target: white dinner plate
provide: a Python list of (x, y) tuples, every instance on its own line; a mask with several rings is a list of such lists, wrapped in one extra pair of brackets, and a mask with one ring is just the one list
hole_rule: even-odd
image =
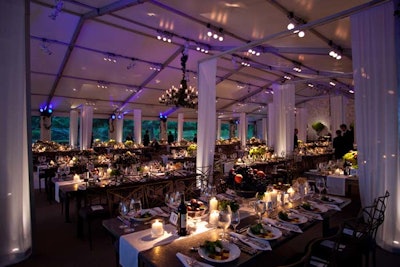
[(271, 232), (271, 236), (267, 237), (262, 236), (252, 233), (251, 228), (251, 227), (248, 228), (247, 233), (249, 236), (260, 239), (267, 240), (274, 240), (279, 238), (282, 236), (282, 232), (278, 229), (277, 228), (264, 225), (263, 226), (264, 230), (269, 231)]
[(339, 198), (328, 196), (324, 196), (318, 199), (320, 200), (320, 201), (326, 204), (339, 204), (343, 203), (343, 200)]
[(152, 210), (142, 210), (141, 213), (142, 214), (148, 213), (147, 212), (151, 214), (151, 216), (147, 217), (137, 217), (133, 215), (129, 217), (136, 221), (146, 221), (150, 220), (156, 215), (154, 211)]
[(298, 225), (298, 224), (302, 224), (307, 222), (309, 220), (304, 216), (302, 216), (298, 214), (293, 213), (289, 213), (288, 216), (290, 220), (288, 221), (280, 219), (278, 215), (278, 220), (284, 222), (286, 222)]
[(229, 250), (229, 256), (227, 259), (221, 260), (214, 259), (209, 257), (208, 254), (204, 248), (200, 247), (198, 251), (198, 254), (204, 259), (211, 262), (220, 263), (230, 262), (236, 259), (240, 256), (240, 250), (235, 244), (231, 243), (225, 243), (224, 241), (223, 246), (223, 247)]
[(325, 207), (321, 205), (317, 205), (310, 203), (309, 203), (311, 207), (311, 209), (309, 210), (302, 207), (304, 206), (300, 206), (300, 210), (301, 209), (304, 211), (318, 213), (323, 213), (327, 211), (328, 209)]

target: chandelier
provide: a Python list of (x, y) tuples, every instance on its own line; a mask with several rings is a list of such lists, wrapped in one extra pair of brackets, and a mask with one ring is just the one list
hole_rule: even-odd
[(166, 90), (164, 94), (159, 98), (159, 102), (163, 104), (170, 105), (174, 105), (177, 107), (192, 108), (196, 108), (198, 103), (198, 93), (194, 87), (187, 85), (186, 74), (186, 64), (188, 57), (188, 55), (184, 53), (186, 52), (182, 52), (181, 63), (183, 76), (178, 89), (174, 85), (170, 88)]

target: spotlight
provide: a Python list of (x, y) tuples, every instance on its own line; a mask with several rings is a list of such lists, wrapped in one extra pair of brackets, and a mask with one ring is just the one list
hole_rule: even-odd
[(161, 113), (159, 115), (159, 119), (164, 122), (168, 121), (167, 120), (167, 116)]
[(115, 55), (116, 54), (108, 53), (103, 57), (103, 59), (104, 61), (112, 63), (117, 63), (117, 61)]
[(173, 34), (166, 31), (157, 30), (157, 37), (156, 37), (158, 40), (166, 42), (171, 43), (172, 41)]
[(51, 117), (50, 116), (52, 115), (53, 111), (52, 105), (51, 104), (48, 106), (40, 107), (39, 112), (40, 110), (41, 116)]
[(213, 26), (211, 24), (207, 24), (208, 31), (207, 32), (207, 36), (212, 38), (221, 42), (224, 40), (223, 32), (223, 28), (213, 29)]
[(111, 120), (115, 120), (116, 118), (116, 116), (117, 115), (113, 114), (110, 116)]

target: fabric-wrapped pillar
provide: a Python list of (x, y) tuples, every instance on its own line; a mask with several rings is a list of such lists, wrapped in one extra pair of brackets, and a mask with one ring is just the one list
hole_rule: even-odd
[(160, 123), (160, 136), (159, 138), (161, 143), (166, 142), (167, 140), (167, 121), (161, 120)]
[(182, 141), (183, 137), (183, 128), (184, 118), (184, 114), (182, 113), (178, 113), (178, 119), (177, 132), (178, 130), (177, 135), (177, 142), (178, 142)]
[(274, 152), (276, 153), (276, 146), (275, 148), (276, 142), (276, 135), (275, 128), (276, 130), (275, 119), (275, 114), (274, 105), (275, 104), (272, 103), (268, 104), (268, 133), (267, 145), (270, 147), (274, 148)]
[(119, 115), (117, 119), (115, 121), (115, 139), (117, 143), (119, 143), (123, 142), (122, 137), (123, 139), (123, 131), (124, 115)]
[(134, 133), (135, 143), (137, 144), (141, 144), (142, 142), (142, 110), (140, 109), (135, 109), (133, 113), (134, 125)]
[[(212, 59), (204, 62), (199, 63), (198, 68), (199, 79), (198, 80), (198, 89), (198, 131), (197, 146), (196, 169), (197, 173), (202, 174), (206, 173), (211, 174), (213, 173), (213, 167), (215, 148), (216, 124), (216, 106), (215, 102), (216, 96), (216, 59)], [(209, 177), (209, 182), (212, 183), (212, 174)]]
[(376, 240), (379, 246), (387, 250), (400, 253), (400, 188), (399, 123), (400, 59), (400, 19), (394, 15), (394, 5), (400, 1), (390, 1), (381, 5), (351, 16), (352, 48), (355, 89), (356, 123), (355, 123), (357, 139), (358, 159), (358, 170), (361, 202), (363, 206), (371, 205), (374, 198), (384, 195), (386, 190), (391, 193), (387, 204), (385, 219), (377, 234)]
[(31, 152), (31, 129), (30, 125), (31, 117), (31, 107), (30, 103), (31, 95), (29, 84), (27, 80), (30, 65), (29, 58), (29, 18), (28, 18), (30, 2), (21, 0), (0, 1), (0, 51), (2, 62), (0, 66), (0, 76), (2, 84), (2, 96), (0, 100), (0, 123), (2, 127), (0, 134), (0, 144), (2, 155), (0, 162), (0, 180), (1, 184), (0, 191), (0, 266), (9, 266), (26, 259), (32, 253), (32, 236), (30, 190), (33, 186), (33, 174)]
[(283, 85), (274, 84), (273, 87), (274, 96), (273, 97), (273, 102), (275, 114), (275, 123), (276, 141), (275, 152), (280, 156), (284, 156), (293, 151), (294, 145), (293, 141), (294, 139), (294, 119), (295, 97), (295, 88), (294, 84), (281, 84)]
[(239, 129), (239, 135), (241, 146), (244, 149), (246, 147), (247, 135), (247, 131), (248, 125), (247, 120), (246, 113), (242, 112), (241, 114), (240, 112)]
[(262, 128), (261, 135), (261, 140), (265, 141), (266, 144), (269, 144), (267, 143), (268, 141), (268, 136), (267, 127), (268, 123), (267, 118), (262, 118), (261, 125), (261, 130)]
[(76, 109), (70, 111), (70, 119), (69, 140), (69, 144), (72, 148), (76, 148), (78, 145), (78, 122), (79, 114), (78, 110), (74, 110)]
[[(331, 122), (330, 129), (333, 137), (337, 136), (335, 134), (336, 130), (340, 129), (340, 125), (344, 123), (346, 123), (346, 112), (347, 100), (344, 96), (338, 95), (336, 96), (331, 96), (330, 99), (330, 104)], [(349, 125), (346, 126), (349, 127)]]
[(93, 114), (93, 106), (85, 105), (83, 105), (81, 111), (81, 115), (80, 119), (81, 123), (80, 132), (80, 144), (81, 150), (85, 150), (91, 147), (92, 137)]
[(221, 133), (222, 121), (219, 117), (217, 120), (217, 129), (216, 127), (217, 134), (216, 138), (218, 141), (221, 137)]
[(43, 141), (51, 141), (51, 132), (52, 120), (51, 116), (49, 117), (45, 116), (41, 116), (40, 123), (40, 139)]
[(298, 130), (298, 139), (304, 142), (308, 141), (307, 140), (307, 128), (308, 112), (306, 108), (296, 108), (296, 112), (295, 123), (296, 127)]

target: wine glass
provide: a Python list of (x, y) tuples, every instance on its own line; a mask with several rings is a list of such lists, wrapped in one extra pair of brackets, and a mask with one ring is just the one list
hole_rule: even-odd
[(136, 199), (132, 198), (130, 201), (130, 205), (129, 209), (135, 212), (133, 213), (135, 214), (140, 214), (140, 213), (142, 209), (142, 204), (140, 199)]
[(259, 217), (259, 223), (263, 222), (262, 221), (262, 217), (266, 211), (266, 205), (265, 201), (261, 200), (257, 200), (255, 203), (255, 211)]
[(232, 211), (231, 220), (231, 224), (233, 227), (235, 233), (236, 231), (236, 229), (240, 222), (240, 214), (238, 209), (237, 211), (233, 212)]
[(69, 166), (65, 166), (64, 168), (64, 172), (66, 175), (67, 177), (70, 173), (70, 167)]
[(321, 198), (322, 191), (325, 189), (325, 182), (323, 178), (317, 178), (315, 181), (315, 185), (317, 188), (319, 192), (319, 197)]
[[(126, 202), (125, 201), (121, 201), (119, 204), (119, 209), (118, 209), (120, 216), (121, 214), (122, 219), (126, 219), (125, 218), (129, 211), (129, 209)], [(126, 228), (128, 228), (128, 224), (127, 226), (124, 222), (124, 224), (120, 226), (121, 229)]]
[(223, 230), (222, 236), (222, 240), (227, 240), (226, 237), (226, 231), (229, 226), (231, 223), (231, 219), (232, 213), (229, 206), (226, 209), (220, 210), (218, 220), (218, 226), (222, 228)]

